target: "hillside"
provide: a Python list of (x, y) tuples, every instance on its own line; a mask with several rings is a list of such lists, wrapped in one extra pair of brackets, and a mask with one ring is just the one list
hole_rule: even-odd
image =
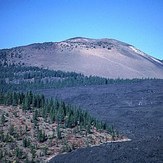
[(37, 43), (25, 46), (17, 47), (9, 49), (4, 49), (0, 50), (0, 56), (2, 62), (11, 63), (29, 66), (33, 66), (46, 68), (54, 70), (58, 70), (74, 72), (81, 73), (85, 75), (93, 75), (102, 77), (113, 78), (159, 78), (163, 79), (163, 63), (159, 60), (142, 52), (133, 46), (113, 39), (93, 39), (78, 37), (59, 42)]
[(88, 113), (76, 108), (71, 106), (57, 100), (45, 100), (45, 96), (34, 95), (30, 92), (26, 94), (20, 93), (12, 93), (4, 94), (0, 93), (0, 148), (0, 162), (14, 162), (18, 163), (45, 162), (51, 158), (59, 154), (64, 153), (70, 152), (76, 149), (91, 146), (96, 146), (100, 144), (115, 141), (128, 141), (127, 137), (122, 136), (111, 126), (103, 122), (91, 117)]

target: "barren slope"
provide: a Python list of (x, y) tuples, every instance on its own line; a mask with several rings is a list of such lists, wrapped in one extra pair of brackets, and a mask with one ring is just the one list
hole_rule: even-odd
[(86, 75), (95, 75), (104, 77), (115, 78), (149, 78), (163, 78), (163, 63), (155, 58), (152, 57), (140, 51), (134, 47), (130, 45), (116, 40), (110, 39), (91, 39), (78, 37), (70, 39), (60, 42), (51, 43), (53, 42), (45, 43), (41, 43), (33, 44), (26, 46), (14, 48), (7, 50), (1, 50), (1, 55), (6, 51), (7, 61), (11, 63), (23, 63), (26, 65), (37, 66), (57, 70), (69, 71), (73, 71), (82, 73)]
[(52, 163), (97, 163), (162, 163), (163, 159), (163, 100), (163, 80), (146, 80), (135, 83), (124, 83), (96, 86), (87, 86), (77, 87), (58, 89), (52, 89), (42, 90), (38, 92), (44, 93), (46, 97), (57, 97), (58, 99), (62, 99), (68, 103), (75, 104), (78, 106), (80, 106), (88, 111), (95, 117), (114, 125), (120, 132), (132, 139), (130, 142), (118, 143), (110, 143), (97, 147), (90, 148), (84, 149), (80, 149), (69, 154), (65, 155), (61, 155), (56, 157), (49, 162)]

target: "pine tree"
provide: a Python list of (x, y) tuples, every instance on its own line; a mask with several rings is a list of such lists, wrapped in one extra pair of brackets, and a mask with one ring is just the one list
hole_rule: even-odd
[(12, 93), (10, 92), (8, 92), (6, 97), (5, 100), (6, 98), (5, 103), (7, 105), (12, 105), (13, 98), (12, 97)]
[(33, 121), (38, 121), (38, 115), (39, 117), (38, 113), (38, 110), (36, 108), (33, 114)]
[(4, 112), (1, 116), (1, 124), (4, 125), (5, 121), (5, 117)]
[(60, 106), (59, 107), (57, 114), (57, 121), (58, 123), (62, 123), (64, 121), (64, 117), (65, 117), (63, 108)]
[(47, 140), (47, 135), (46, 137), (45, 131), (39, 130), (38, 131), (38, 137), (37, 135), (38, 139), (39, 142), (43, 142)]
[[(31, 149), (32, 159), (34, 159), (36, 155), (36, 151), (34, 147), (35, 146), (31, 146)], [(33, 160), (33, 162), (34, 162), (34, 161)]]
[(55, 120), (55, 115), (56, 117), (55, 112), (55, 110), (53, 106), (50, 110), (50, 116), (49, 114), (50, 118), (52, 124)]
[(73, 112), (71, 111), (68, 116), (68, 127), (71, 127), (69, 128), (75, 127), (76, 124), (75, 121)]
[(21, 159), (23, 155), (23, 151), (19, 148), (17, 146), (16, 151), (16, 157), (20, 159)]
[(59, 139), (63, 138), (61, 136), (60, 126), (58, 124), (57, 129), (57, 138)]
[(44, 95), (41, 95), (41, 106), (39, 107), (43, 107), (45, 104), (45, 99)]
[(28, 94), (26, 94), (24, 99), (23, 102), (23, 110), (29, 110), (30, 108), (30, 96), (29, 98)]
[(4, 151), (0, 150), (0, 161), (3, 157), (3, 152)]
[(5, 99), (4, 94), (0, 92), (0, 104), (4, 104)]
[(48, 151), (48, 147), (46, 145), (43, 149), (44, 156), (46, 156)]
[(23, 145), (26, 149), (27, 145), (27, 139), (25, 137), (23, 140)]
[(90, 135), (91, 131), (91, 124), (90, 123), (88, 124), (86, 130), (87, 128), (87, 133), (89, 133)]
[(12, 96), (13, 101), (12, 99), (12, 104), (13, 106), (17, 106), (18, 104), (18, 95), (15, 91), (12, 95), (13, 97)]

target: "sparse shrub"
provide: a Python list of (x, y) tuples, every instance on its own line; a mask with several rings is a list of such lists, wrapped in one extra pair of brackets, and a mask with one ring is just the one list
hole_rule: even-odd
[(9, 134), (12, 135), (13, 135), (15, 130), (14, 131), (14, 126), (12, 124), (9, 128)]
[(43, 149), (43, 153), (45, 157), (48, 153), (48, 147), (46, 145)]
[(61, 152), (71, 152), (73, 150), (72, 145), (67, 142), (67, 140), (64, 140), (64, 144), (61, 150), (63, 151)]
[(22, 159), (24, 157), (22, 149), (21, 149), (17, 147), (15, 151), (16, 153), (16, 157), (20, 159)]

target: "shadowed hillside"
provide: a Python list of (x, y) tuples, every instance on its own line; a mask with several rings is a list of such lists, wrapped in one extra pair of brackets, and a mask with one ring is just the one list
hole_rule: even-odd
[(121, 134), (122, 133), (132, 139), (130, 142), (118, 143), (112, 143), (91, 148), (83, 149), (78, 150), (66, 155), (60, 155), (51, 160), (50, 163), (81, 163), (85, 162), (90, 163), (106, 163), (110, 162), (117, 163), (162, 163), (163, 157), (163, 118), (162, 120), (163, 114), (163, 80), (143, 80), (136, 83), (122, 83), (105, 85), (91, 86), (85, 86), (68, 88), (56, 89), (49, 89), (38, 91), (44, 93), (46, 97), (56, 97), (59, 99), (63, 99), (65, 102), (81, 106), (91, 114), (101, 120), (105, 120), (105, 121), (114, 125), (118, 130)]

